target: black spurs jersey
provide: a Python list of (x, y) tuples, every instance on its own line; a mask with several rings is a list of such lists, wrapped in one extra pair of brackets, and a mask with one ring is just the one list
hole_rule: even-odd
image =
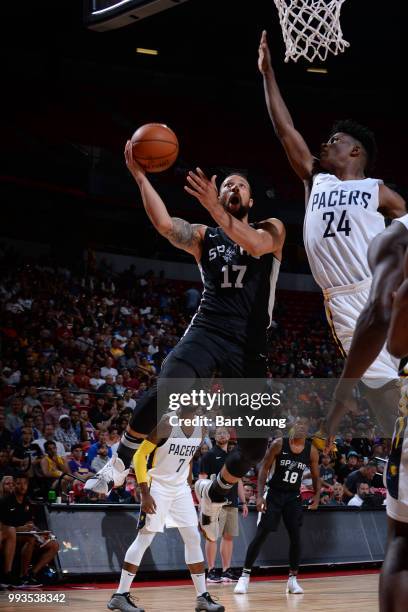
[[(271, 325), (277, 279), (281, 262), (271, 253), (258, 257), (251, 256), (229, 238), (220, 227), (214, 228), (208, 227), (205, 233), (202, 255), (199, 266), (204, 287), (201, 302), (197, 312), (193, 317), (191, 325), (195, 327), (203, 327), (247, 347), (253, 346), (260, 353), (265, 349), (266, 337), (266, 329)], [(256, 228), (257, 224), (250, 224)]]
[(267, 485), (273, 489), (277, 489), (287, 491), (295, 491), (300, 492), (301, 483), (304, 470), (310, 466), (311, 444), (311, 440), (305, 440), (305, 445), (302, 453), (293, 453), (290, 447), (289, 438), (283, 438), (281, 453), (276, 457), (274, 472)]

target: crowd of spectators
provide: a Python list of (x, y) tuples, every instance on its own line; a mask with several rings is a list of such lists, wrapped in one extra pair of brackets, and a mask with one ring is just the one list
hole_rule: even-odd
[[(162, 362), (183, 334), (200, 299), (200, 288), (181, 282), (169, 281), (152, 273), (138, 275), (134, 266), (115, 276), (106, 262), (76, 267), (62, 266), (48, 260), (26, 261), (9, 251), (0, 257), (0, 324), (0, 497), (13, 490), (13, 479), (22, 474), (28, 477), (30, 497), (41, 499), (97, 501), (104, 497), (97, 494), (85, 496), (82, 481), (101, 468), (115, 450), (133, 409), (159, 374)], [(318, 439), (322, 417), (326, 411), (329, 392), (311, 390), (299, 395), (288, 379), (333, 379), (341, 373), (342, 361), (331, 338), (318, 294), (303, 294), (301, 301), (294, 292), (278, 292), (273, 324), (268, 337), (269, 382), (284, 388), (291, 409), (285, 414), (289, 425), (306, 404), (311, 421), (310, 433)], [(375, 474), (382, 469), (378, 459), (387, 457), (388, 445), (376, 432), (364, 403), (360, 401), (355, 414), (346, 418), (345, 424), (348, 429), (338, 441), (338, 451), (335, 457), (321, 456), (322, 504), (343, 505), (351, 499), (356, 506), (368, 487), (373, 494), (382, 488)], [(134, 476), (130, 475), (122, 489), (111, 492), (108, 501), (121, 503), (139, 501)], [(246, 499), (250, 505), (257, 499), (256, 474), (254, 470), (243, 479)], [(211, 431), (194, 459), (193, 475), (198, 476), (200, 456), (211, 448)], [(311, 488), (306, 477), (301, 491), (306, 500)], [(355, 470), (363, 476), (356, 478), (349, 475)], [(231, 446), (235, 443), (232, 430)]]

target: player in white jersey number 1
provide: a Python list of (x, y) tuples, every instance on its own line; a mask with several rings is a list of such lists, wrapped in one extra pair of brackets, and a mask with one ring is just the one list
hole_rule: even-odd
[(206, 588), (205, 569), (197, 515), (188, 481), (191, 475), (191, 463), (195, 452), (202, 442), (202, 427), (185, 426), (181, 419), (191, 419), (194, 413), (190, 407), (179, 408), (178, 413), (165, 414), (157, 426), (142, 443), (133, 460), (137, 480), (141, 490), (141, 509), (138, 527), (138, 535), (127, 551), (123, 565), (119, 587), (106, 606), (111, 610), (119, 610), (123, 612), (144, 612), (134, 602), (130, 594), (130, 586), (139, 568), (144, 554), (158, 532), (163, 532), (164, 527), (177, 527), (185, 545), (185, 560), (190, 572), (197, 594), (195, 612), (224, 612), (224, 607), (212, 599)]
[[(376, 148), (373, 134), (366, 128), (352, 121), (339, 121), (333, 128), (327, 142), (321, 145), (320, 160), (314, 157), (300, 133), (296, 130), (275, 78), (265, 31), (260, 42), (258, 66), (263, 76), (266, 103), (275, 131), (283, 146), (292, 167), (304, 184), (306, 199), (306, 208), (304, 226), (304, 242), (313, 276), (323, 291), (327, 316), (335, 339), (344, 355), (348, 353), (357, 320), (368, 298), (372, 277), (367, 258), (368, 247), (373, 238), (385, 229), (384, 217), (397, 218), (406, 213), (405, 201), (379, 179), (366, 178), (375, 158)], [(370, 404), (388, 408), (394, 408), (394, 416), (398, 405), (399, 391), (397, 384), (398, 361), (383, 347), (363, 378)], [(375, 397), (375, 401), (370, 401), (370, 395)]]

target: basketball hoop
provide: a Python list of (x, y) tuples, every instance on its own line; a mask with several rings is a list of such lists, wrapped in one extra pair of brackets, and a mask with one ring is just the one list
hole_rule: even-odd
[(285, 62), (291, 59), (296, 62), (301, 56), (312, 62), (317, 56), (321, 61), (325, 61), (329, 52), (336, 55), (349, 47), (349, 43), (344, 40), (340, 24), (340, 18), (341, 6), (345, 0), (274, 0), (279, 13), (279, 17), (286, 49)]

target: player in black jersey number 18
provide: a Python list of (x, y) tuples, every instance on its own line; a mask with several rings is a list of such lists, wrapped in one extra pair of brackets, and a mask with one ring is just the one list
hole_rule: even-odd
[[(305, 417), (298, 417), (296, 421), (290, 438), (279, 438), (273, 441), (264, 458), (258, 476), (258, 491), (257, 508), (262, 514), (255, 536), (248, 548), (242, 573), (234, 592), (238, 594), (247, 594), (252, 567), (259, 553), (270, 532), (276, 531), (282, 517), (290, 539), (289, 560), (289, 577), (287, 585), (287, 592), (295, 594), (302, 594), (303, 590), (297, 582), (297, 576), (300, 559), (300, 531), (302, 520), (302, 506), (300, 494), (301, 481), (304, 470), (310, 467), (313, 482), (314, 494), (312, 503), (308, 508), (312, 510), (318, 508), (320, 497), (320, 486), (319, 455), (316, 449), (306, 437), (310, 421)], [(268, 476), (274, 466), (273, 476), (267, 482)], [(267, 493), (265, 498), (262, 494), (267, 483)]]
[[(271, 321), (275, 289), (285, 236), (285, 228), (278, 219), (270, 218), (255, 224), (248, 224), (248, 213), (253, 204), (250, 185), (245, 177), (239, 174), (232, 174), (223, 181), (218, 192), (215, 175), (209, 180), (200, 169), (189, 173), (185, 189), (205, 207), (215, 222), (215, 227), (189, 223), (181, 219), (170, 216), (164, 203), (146, 176), (144, 170), (132, 159), (130, 142), (125, 149), (126, 163), (139, 188), (146, 213), (156, 229), (175, 246), (188, 252), (194, 257), (201, 271), (204, 289), (200, 305), (185, 334), (163, 363), (157, 382), (138, 403), (119, 445), (118, 452), (95, 477), (87, 481), (86, 488), (105, 493), (113, 486), (122, 484), (133, 456), (142, 441), (157, 424), (157, 417), (167, 406), (158, 406), (158, 399), (168, 398), (169, 380), (180, 379), (180, 392), (189, 392), (200, 379), (210, 379), (216, 370), (225, 378), (241, 378), (266, 379), (266, 361), (260, 354), (265, 350), (266, 330)], [(229, 489), (254, 465), (262, 459), (266, 448), (266, 441), (253, 438), (240, 438), (238, 449), (228, 455), (226, 463), (215, 481), (199, 480), (195, 491), (201, 503), (200, 524), (205, 536), (214, 542), (217, 538), (218, 515)]]

